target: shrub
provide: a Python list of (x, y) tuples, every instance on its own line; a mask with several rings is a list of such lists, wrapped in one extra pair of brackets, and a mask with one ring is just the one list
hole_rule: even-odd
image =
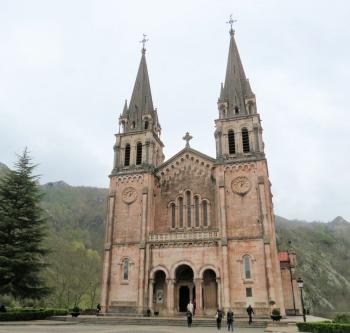
[(280, 314), (280, 309), (278, 308), (274, 308), (272, 311), (272, 315), (275, 316), (279, 316)]
[(70, 311), (72, 312), (79, 313), (80, 312), (80, 308), (78, 306), (74, 306), (72, 310)]
[(297, 324), (299, 331), (304, 332), (325, 333), (350, 333), (350, 324), (345, 324), (330, 322), (312, 322), (308, 323), (297, 323)]
[(0, 313), (0, 321), (11, 321), (32, 320), (39, 320), (58, 315), (67, 315), (68, 311), (64, 309), (34, 309), (22, 308), (18, 308), (16, 309), (10, 309), (8, 312), (4, 313)]
[(350, 314), (339, 314), (335, 317), (334, 322), (339, 323), (349, 323), (350, 325)]

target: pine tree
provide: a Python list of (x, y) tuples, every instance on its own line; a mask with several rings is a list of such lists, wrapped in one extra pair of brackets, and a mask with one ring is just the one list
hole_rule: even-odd
[(5, 294), (13, 296), (16, 300), (33, 299), (39, 299), (48, 294), (49, 290), (45, 285), (41, 275), (43, 269), (46, 265), (44, 259), (47, 252), (43, 245), (43, 240), (46, 234), (46, 221), (43, 216), (43, 212), (39, 205), (42, 195), (40, 191), (38, 181), (39, 177), (32, 174), (35, 167), (32, 163), (26, 148), (21, 156), (20, 154), (15, 165), (15, 170), (10, 170), (0, 182), (0, 294)]

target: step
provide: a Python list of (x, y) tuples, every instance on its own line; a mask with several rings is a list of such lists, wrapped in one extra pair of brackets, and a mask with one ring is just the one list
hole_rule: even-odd
[[(97, 317), (93, 316), (84, 316), (84, 315), (77, 318), (73, 318), (69, 316), (57, 316), (51, 317), (52, 320), (65, 321), (71, 323), (85, 323), (98, 324), (121, 325), (141, 325), (164, 326), (187, 326), (186, 318), (165, 318), (157, 317), (159, 318), (151, 317), (124, 317), (101, 316)], [(268, 322), (262, 320), (254, 321), (250, 326), (246, 320), (235, 320), (235, 326), (245, 328), (249, 327), (254, 328), (265, 328)], [(216, 327), (216, 322), (215, 318), (211, 319), (207, 318), (194, 318), (192, 325), (194, 327)], [(222, 326), (226, 326), (226, 321), (225, 318), (222, 322)]]

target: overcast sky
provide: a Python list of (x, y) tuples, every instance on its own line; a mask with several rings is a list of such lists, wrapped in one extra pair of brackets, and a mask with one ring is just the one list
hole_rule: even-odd
[(142, 33), (147, 33), (149, 40), (146, 53), (154, 104), (158, 109), (167, 159), (184, 147), (183, 135), (188, 130), (193, 136), (191, 147), (215, 157), (214, 120), (218, 114), (216, 105), (220, 84), (224, 79), (229, 42), (229, 28), (226, 22), (231, 12), (238, 21), (235, 25), (236, 39), (246, 73), (255, 92), (264, 130), (264, 138), (276, 213), (287, 218), (328, 221), (339, 215), (350, 221), (349, 123), (350, 5), (349, 1), (262, 0), (210, 1), (200, 0), (148, 1), (33, 1), (0, 0), (0, 161), (11, 166), (15, 160), (15, 154), (28, 147), (39, 166), (38, 171), (42, 176), (42, 182), (63, 180), (72, 185), (108, 186), (108, 175), (112, 168), (114, 135), (118, 130), (118, 117), (122, 110), (124, 99), (130, 99), (140, 59)]

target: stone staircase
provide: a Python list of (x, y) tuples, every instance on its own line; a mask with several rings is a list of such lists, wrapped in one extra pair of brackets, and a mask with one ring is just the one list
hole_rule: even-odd
[[(51, 317), (51, 320), (64, 321), (71, 323), (101, 324), (114, 325), (136, 325), (143, 326), (141, 325), (160, 326), (187, 326), (186, 317), (142, 317), (133, 315), (125, 316), (117, 316), (109, 314), (105, 316), (86, 316), (82, 315), (77, 318), (73, 318), (69, 316), (57, 316)], [(235, 327), (248, 328), (246, 327), (257, 328), (265, 328), (271, 320), (261, 319), (257, 319), (249, 326), (248, 323), (248, 319), (235, 319)], [(216, 327), (216, 322), (215, 318), (194, 317), (192, 325), (194, 327)], [(225, 317), (222, 322), (222, 326), (225, 327), (226, 323)]]

